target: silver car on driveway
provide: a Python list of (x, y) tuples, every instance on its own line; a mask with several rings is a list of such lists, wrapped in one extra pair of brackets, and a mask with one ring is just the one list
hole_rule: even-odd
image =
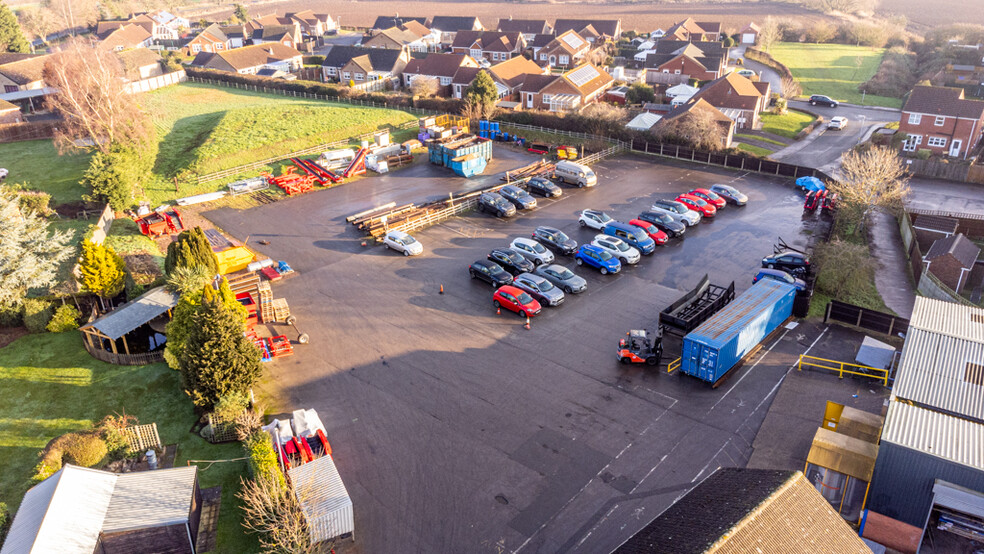
[(568, 268), (558, 264), (539, 266), (534, 273), (546, 279), (569, 294), (577, 294), (585, 291), (587, 287), (587, 281), (576, 274)]

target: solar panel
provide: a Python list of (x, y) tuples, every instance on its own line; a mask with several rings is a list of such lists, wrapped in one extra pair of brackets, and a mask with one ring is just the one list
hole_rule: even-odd
[(594, 66), (586, 65), (574, 71), (568, 75), (568, 79), (575, 84), (575, 86), (580, 87), (591, 81), (599, 76), (599, 72)]
[(563, 35), (562, 40), (569, 45), (572, 49), (576, 50), (580, 48), (584, 43), (577, 35), (572, 34), (568, 34), (564, 36)]

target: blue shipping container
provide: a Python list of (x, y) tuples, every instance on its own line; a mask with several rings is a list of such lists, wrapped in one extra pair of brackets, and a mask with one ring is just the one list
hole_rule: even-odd
[(684, 337), (680, 372), (714, 383), (735, 366), (749, 352), (786, 320), (791, 315), (796, 290), (793, 285), (773, 280), (760, 280), (720, 311)]

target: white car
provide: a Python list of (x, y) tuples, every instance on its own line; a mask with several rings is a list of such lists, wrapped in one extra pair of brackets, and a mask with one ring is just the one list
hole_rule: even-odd
[(510, 248), (532, 262), (535, 267), (545, 263), (549, 264), (554, 262), (554, 254), (540, 243), (534, 240), (525, 238), (515, 238), (510, 245)]
[(388, 232), (384, 237), (383, 242), (386, 246), (401, 253), (405, 256), (415, 256), (423, 253), (423, 248), (422, 244), (409, 234), (396, 230)]
[(597, 234), (591, 244), (599, 247), (618, 259), (623, 264), (635, 264), (639, 262), (641, 258), (640, 252), (623, 241), (619, 238), (604, 234)]
[(841, 116), (837, 116), (832, 118), (831, 119), (826, 127), (829, 129), (842, 130), (847, 127), (848, 122), (848, 118)]
[(747, 69), (741, 69), (736, 72), (737, 74), (750, 79), (757, 77), (757, 73), (755, 71), (745, 68)]
[(579, 223), (581, 227), (589, 227), (598, 230), (603, 230), (613, 219), (604, 212), (590, 209), (584, 209), (579, 218)]
[(656, 212), (664, 213), (670, 216), (675, 221), (681, 222), (688, 226), (693, 226), (698, 224), (702, 219), (702, 214), (690, 209), (684, 204), (675, 200), (656, 200), (652, 205), (650, 210)]

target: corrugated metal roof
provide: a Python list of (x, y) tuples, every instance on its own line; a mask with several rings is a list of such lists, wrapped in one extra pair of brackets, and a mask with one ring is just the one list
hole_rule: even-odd
[(689, 339), (696, 340), (706, 345), (717, 347), (727, 343), (733, 335), (742, 331), (748, 323), (760, 315), (763, 306), (771, 306), (783, 298), (795, 293), (795, 286), (770, 279), (763, 279), (753, 285), (723, 309), (687, 335)]
[(909, 328), (913, 327), (978, 342), (984, 343), (984, 309), (922, 297), (916, 297)]
[(980, 470), (984, 470), (984, 425), (893, 400), (890, 404), (881, 440), (935, 456)]
[(188, 519), (193, 498), (197, 472), (197, 465), (159, 470), (119, 474), (102, 527), (103, 532), (120, 532), (128, 530), (185, 523)]
[(83, 327), (92, 327), (108, 337), (115, 340), (146, 323), (177, 305), (179, 299), (178, 295), (161, 286), (151, 290)]
[(984, 388), (980, 372), (968, 372), (968, 363), (984, 366), (984, 342), (977, 342), (916, 328), (910, 325), (893, 391), (894, 396), (936, 409), (984, 421)]
[(317, 543), (348, 533), (354, 532), (354, 519), (351, 500), (331, 457), (325, 456), (313, 461), (288, 470), (292, 485), (308, 526), (312, 542)]
[(878, 445), (821, 427), (817, 430), (807, 457), (807, 462), (851, 476), (866, 482), (870, 482), (878, 451)]

